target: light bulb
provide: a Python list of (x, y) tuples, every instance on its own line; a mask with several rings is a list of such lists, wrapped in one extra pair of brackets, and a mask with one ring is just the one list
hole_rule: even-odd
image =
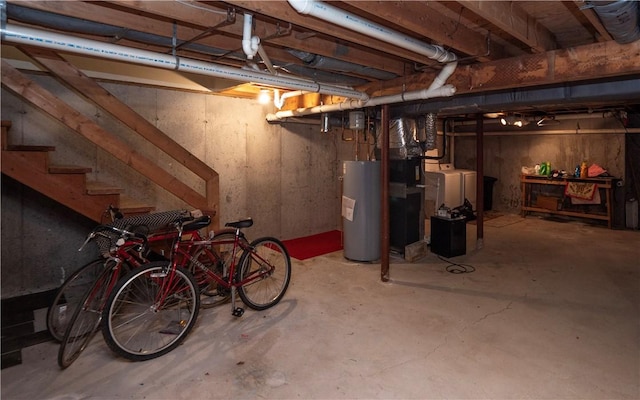
[(259, 95), (258, 100), (260, 104), (265, 104), (269, 103), (271, 99), (270, 94), (268, 89), (261, 89)]

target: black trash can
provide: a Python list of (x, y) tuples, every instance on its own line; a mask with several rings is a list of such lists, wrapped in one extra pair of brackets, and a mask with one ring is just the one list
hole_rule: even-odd
[(483, 200), (484, 204), (483, 211), (492, 210), (493, 196), (493, 190), (494, 184), (498, 179), (494, 177), (484, 176), (484, 182), (483, 189), (484, 193)]

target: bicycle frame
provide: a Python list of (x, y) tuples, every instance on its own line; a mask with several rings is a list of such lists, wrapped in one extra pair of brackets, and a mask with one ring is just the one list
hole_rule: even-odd
[[(172, 259), (177, 267), (177, 260), (183, 260), (183, 266), (188, 261), (195, 265), (206, 273), (207, 277), (227, 289), (235, 288), (246, 285), (256, 280), (261, 279), (272, 272), (274, 267), (270, 265), (268, 270), (263, 270), (257, 271), (246, 277), (241, 281), (236, 281), (235, 278), (237, 270), (240, 266), (235, 262), (241, 258), (241, 252), (249, 252), (251, 257), (259, 261), (261, 265), (269, 265), (266, 261), (257, 254), (253, 252), (249, 243), (242, 234), (240, 228), (230, 229), (230, 228), (216, 232), (216, 235), (227, 233), (234, 235), (234, 240), (208, 239), (203, 240), (197, 237), (187, 241), (177, 241), (174, 246)], [(217, 274), (192, 256), (198, 251), (196, 250), (204, 250), (211, 261), (217, 261), (219, 257), (211, 248), (218, 245), (233, 244), (231, 258), (232, 262), (228, 267), (228, 271), (223, 271), (222, 276)], [(174, 256), (179, 254), (179, 258)]]
[[(150, 262), (142, 255), (147, 245), (168, 240), (175, 240), (179, 249), (181, 244), (177, 237), (182, 236), (182, 232), (174, 231), (169, 231), (153, 234), (148, 237), (125, 230), (107, 226), (99, 226), (90, 233), (79, 251), (92, 239), (97, 235), (101, 235), (101, 229), (106, 229), (122, 234), (116, 241), (116, 246), (110, 249), (110, 256), (105, 259), (105, 266), (111, 261), (115, 262), (108, 283), (106, 293), (109, 294), (117, 282), (120, 270), (124, 262), (135, 268)], [(201, 240), (202, 238), (198, 230), (187, 232), (192, 235), (192, 240)], [(94, 285), (91, 296), (89, 294), (89, 301), (94, 299), (96, 293), (100, 290), (100, 285)], [(183, 263), (177, 266), (183, 266), (190, 259), (184, 256)], [(105, 305), (103, 301), (98, 311), (101, 312)], [(181, 251), (181, 254), (188, 254), (187, 252)], [(85, 304), (92, 304), (91, 301)]]

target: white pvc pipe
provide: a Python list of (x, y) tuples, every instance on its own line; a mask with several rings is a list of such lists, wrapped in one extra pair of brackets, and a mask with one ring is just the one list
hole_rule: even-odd
[(253, 82), (283, 88), (319, 93), (363, 100), (370, 98), (366, 93), (357, 91), (347, 87), (320, 84), (315, 82), (297, 78), (274, 75), (258, 71), (235, 68), (222, 65), (184, 58), (97, 41), (69, 36), (47, 31), (15, 25), (8, 24), (0, 30), (3, 42), (28, 45), (101, 58), (109, 59), (167, 69), (177, 70), (245, 82)]
[(445, 65), (440, 72), (436, 77), (428, 89), (428, 90), (432, 90), (441, 87), (445, 84), (447, 79), (452, 75), (455, 70), (457, 66), (457, 61), (453, 61)]
[(267, 121), (272, 122), (276, 122), (285, 118), (298, 117), (312, 114), (327, 113), (355, 109), (366, 107), (409, 101), (420, 100), (437, 97), (446, 97), (454, 95), (456, 90), (452, 85), (445, 85), (436, 89), (426, 89), (394, 95), (376, 97), (368, 100), (350, 100), (339, 103), (327, 105), (323, 105), (307, 108), (301, 108), (293, 110), (281, 111), (267, 115)]
[(256, 36), (252, 36), (252, 24), (253, 18), (252, 14), (244, 13), (243, 32), (242, 47), (248, 59), (249, 60), (253, 60), (254, 56), (257, 54), (260, 43), (260, 39)]
[(445, 85), (446, 81), (453, 73), (457, 66), (457, 56), (441, 47), (425, 43), (403, 34), (362, 18), (356, 15), (317, 0), (288, 0), (289, 4), (299, 13), (309, 15), (380, 40), (417, 53), (446, 64), (427, 89), (387, 96), (382, 96), (366, 100), (351, 100), (341, 103), (287, 111), (281, 111), (267, 115), (267, 120), (273, 122), (289, 117), (337, 111), (417, 100), (421, 100), (436, 97), (452, 96), (456, 90), (452, 85)]
[(366, 35), (425, 56), (443, 63), (456, 61), (457, 57), (453, 53), (449, 52), (442, 47), (425, 43), (376, 23), (362, 18), (356, 15), (317, 0), (288, 0), (289, 4), (298, 12), (304, 14), (313, 16), (323, 20)]
[(296, 91), (286, 92), (282, 94), (277, 90), (274, 90), (274, 104), (279, 110), (283, 107), (285, 100), (291, 97), (301, 96), (311, 92), (301, 91)]

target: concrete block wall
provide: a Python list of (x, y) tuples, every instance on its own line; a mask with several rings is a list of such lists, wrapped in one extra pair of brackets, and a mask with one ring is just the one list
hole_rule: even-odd
[[(257, 101), (111, 83), (101, 83), (106, 89), (218, 172), (220, 177), (220, 223), (249, 216), (254, 217), (255, 225), (246, 232), (251, 239), (267, 235), (285, 239), (298, 237), (340, 228), (340, 159), (350, 156), (351, 143), (341, 141), (340, 130), (320, 134), (319, 125), (295, 124), (268, 124), (265, 119), (266, 113), (274, 111), (272, 105), (261, 106)], [(78, 255), (77, 249), (95, 223), (78, 217), (69, 210), (12, 182), (6, 184), (3, 176), (2, 205), (2, 298), (42, 291), (58, 286), (65, 276), (98, 254)], [(79, 165), (93, 167), (92, 178), (124, 188), (128, 195), (156, 206), (159, 211), (191, 207), (149, 182), (145, 178), (85, 139), (3, 89), (2, 94), (2, 118), (13, 122), (9, 135), (13, 144), (55, 145), (57, 150), (50, 155), (54, 163)], [(129, 143), (142, 154), (154, 160), (198, 191), (204, 193), (204, 183), (104, 111), (74, 94), (49, 76), (31, 75), (34, 80), (112, 133)], [(48, 239), (46, 241), (34, 240), (34, 236)], [(34, 195), (40, 205), (34, 206)]]

